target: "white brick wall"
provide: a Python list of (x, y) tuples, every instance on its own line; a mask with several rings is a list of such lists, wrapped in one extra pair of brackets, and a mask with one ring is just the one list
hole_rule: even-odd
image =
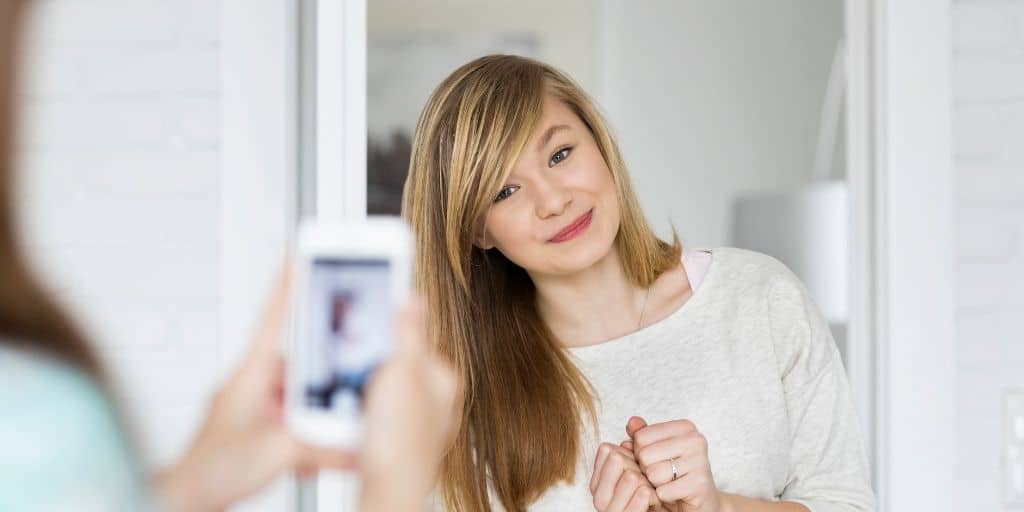
[(220, 87), (221, 1), (201, 0), (38, 0), (26, 52), (22, 182), (23, 225), (38, 266), (63, 300), (73, 308), (109, 364), (149, 463), (162, 463), (180, 454), (200, 419), (220, 369)]
[(1019, 320), (1024, 314), (1024, 127), (1024, 2), (1017, 0), (959, 0), (954, 3), (953, 122), (955, 152), (956, 250), (956, 436), (954, 510), (1010, 511), (1003, 501), (1002, 474), (1002, 392), (1008, 388), (1024, 389), (1024, 328)]

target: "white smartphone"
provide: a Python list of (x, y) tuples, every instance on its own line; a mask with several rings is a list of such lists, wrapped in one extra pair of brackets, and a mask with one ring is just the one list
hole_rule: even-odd
[(326, 446), (353, 447), (361, 440), (363, 427), (362, 414), (368, 380), (375, 370), (393, 351), (395, 312), (408, 300), (411, 286), (411, 235), (404, 221), (393, 217), (372, 217), (366, 220), (338, 223), (305, 222), (299, 228), (295, 261), (296, 267), (292, 307), (286, 391), (287, 418), (292, 431), (308, 442)]

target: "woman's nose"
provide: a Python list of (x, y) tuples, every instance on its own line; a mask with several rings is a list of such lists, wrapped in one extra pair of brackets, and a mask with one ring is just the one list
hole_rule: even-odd
[(572, 195), (570, 189), (552, 180), (540, 180), (540, 183), (535, 188), (537, 193), (536, 200), (536, 212), (538, 217), (542, 219), (562, 214), (572, 202)]

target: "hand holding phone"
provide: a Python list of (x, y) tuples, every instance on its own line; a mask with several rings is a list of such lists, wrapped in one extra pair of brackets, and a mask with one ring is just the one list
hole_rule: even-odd
[(287, 427), (282, 416), (282, 401), (281, 390), (285, 384), (280, 350), (294, 284), (292, 273), (286, 270), (282, 275), (265, 311), (249, 350), (216, 394), (200, 429), (182, 457), (174, 463), (157, 471), (153, 478), (154, 494), (162, 510), (222, 510), (234, 503), (259, 491), (284, 472), (291, 471), (307, 474), (323, 469), (341, 470), (356, 467), (356, 455), (345, 451), (303, 442)]
[(454, 369), (430, 351), (426, 337), (425, 318), (421, 303), (416, 299), (398, 315), (395, 353), (374, 378), (366, 410), (367, 429), (359, 457), (363, 485), (359, 511), (400, 511), (427, 510), (427, 498), (435, 487), (441, 461), (453, 442), (460, 413), (461, 392)]

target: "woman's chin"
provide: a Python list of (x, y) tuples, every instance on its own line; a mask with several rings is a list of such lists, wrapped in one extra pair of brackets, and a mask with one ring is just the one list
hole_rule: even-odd
[[(603, 241), (591, 240), (574, 240), (567, 244), (558, 244), (551, 248), (553, 255), (549, 260), (553, 275), (571, 275), (585, 270), (594, 266), (607, 257), (612, 250), (614, 240)], [(582, 242), (572, 246), (572, 242)]]

